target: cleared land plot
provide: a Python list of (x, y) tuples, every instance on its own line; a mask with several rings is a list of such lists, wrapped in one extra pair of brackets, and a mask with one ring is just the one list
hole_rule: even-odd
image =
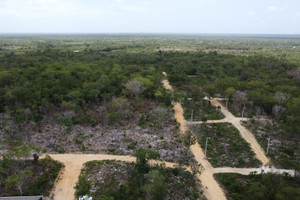
[[(132, 111), (133, 108), (121, 111), (117, 110), (106, 110), (108, 106), (102, 106), (94, 107), (94, 111), (90, 113), (89, 118), (96, 120), (95, 124), (92, 125), (79, 123), (80, 120), (74, 112), (61, 112), (43, 119), (40, 123), (31, 123), (24, 126), (28, 131), (28, 141), (41, 149), (46, 153), (70, 153), (74, 152), (95, 153), (101, 153), (119, 155), (133, 155), (138, 148), (150, 149), (159, 152), (162, 159), (169, 161), (174, 161), (178, 162), (182, 161), (186, 162), (186, 158), (187, 152), (184, 148), (179, 137), (179, 126), (174, 120), (172, 110), (149, 103), (151, 105), (141, 102), (139, 111)], [(24, 134), (22, 135), (16, 125), (8, 118), (6, 124), (0, 122), (4, 128), (0, 130), (0, 144), (13, 145), (18, 145)]]
[[(188, 172), (183, 169), (175, 168), (166, 168), (158, 166), (152, 166), (149, 172), (144, 174), (145, 178), (142, 189), (141, 188), (134, 190), (142, 192), (144, 194), (134, 194), (130, 193), (132, 186), (137, 177), (133, 174), (135, 165), (132, 163), (127, 163), (119, 161), (111, 161), (105, 160), (103, 161), (93, 161), (86, 163), (84, 168), (80, 176), (79, 181), (76, 187), (77, 190), (76, 195), (87, 194), (95, 199), (109, 198), (120, 199), (127, 199), (127, 195), (132, 196), (143, 196), (147, 199), (146, 197), (151, 197), (148, 189), (153, 186), (152, 189), (160, 190), (160, 185), (167, 188), (166, 197), (165, 199), (197, 199), (200, 197), (200, 193), (198, 189), (198, 183), (196, 183), (196, 179)], [(160, 172), (159, 185), (154, 186), (149, 181), (149, 176), (153, 171)]]
[(230, 167), (258, 167), (262, 163), (255, 158), (255, 154), (251, 149), (249, 145), (245, 140), (241, 138), (237, 129), (233, 127), (231, 123), (220, 123), (216, 124), (208, 124), (194, 125), (190, 127), (196, 135), (199, 143), (204, 150), (207, 136), (208, 137), (207, 158), (213, 167), (221, 167), (225, 166)]
[(184, 110), (184, 116), (186, 120), (201, 121), (212, 120), (216, 120), (224, 118), (224, 116), (218, 108), (212, 106), (209, 101), (207, 101), (202, 99), (198, 101), (189, 100), (186, 98), (185, 98), (182, 103)]

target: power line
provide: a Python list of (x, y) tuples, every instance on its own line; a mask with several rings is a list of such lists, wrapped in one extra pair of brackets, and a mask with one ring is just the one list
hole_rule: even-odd
[(208, 141), (208, 137), (206, 137), (206, 141), (205, 150), (205, 157), (206, 159), (207, 149)]

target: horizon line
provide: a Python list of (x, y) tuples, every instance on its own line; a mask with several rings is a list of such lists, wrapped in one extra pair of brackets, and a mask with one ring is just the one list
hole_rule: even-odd
[(0, 32), (0, 35), (7, 34), (77, 34), (75, 35), (80, 34), (160, 34), (165, 35), (169, 34), (180, 35), (299, 35), (300, 37), (300, 33), (205, 33), (187, 32)]

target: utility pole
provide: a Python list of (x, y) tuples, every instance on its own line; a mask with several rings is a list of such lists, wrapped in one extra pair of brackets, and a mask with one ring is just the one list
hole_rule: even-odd
[(268, 155), (270, 143), (270, 138), (269, 136), (268, 141), (267, 148), (266, 155)]
[(205, 157), (206, 159), (207, 149), (208, 141), (208, 137), (206, 137), (206, 141), (205, 150)]
[(242, 112), (242, 119), (243, 121), (244, 114), (245, 104), (244, 104)]
[(193, 119), (193, 108), (191, 114), (191, 119), (190, 120), (192, 123)]

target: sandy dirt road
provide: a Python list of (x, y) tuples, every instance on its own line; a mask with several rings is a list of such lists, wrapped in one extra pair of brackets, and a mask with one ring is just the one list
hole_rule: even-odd
[[(199, 121), (188, 121), (187, 124), (191, 125), (202, 124), (209, 123), (207, 124), (212, 123), (224, 123), (228, 122), (231, 123), (231, 120), (227, 120), (227, 118), (223, 118), (225, 119), (215, 120)], [(246, 121), (250, 119), (247, 118), (235, 118), (239, 121)]]
[(241, 118), (238, 118), (233, 115), (216, 99), (211, 99), (213, 100), (210, 100), (212, 105), (218, 107), (216, 106), (220, 106), (221, 107), (221, 111), (224, 115), (227, 122), (232, 123), (239, 131), (241, 135), (250, 145), (252, 149), (256, 155), (257, 159), (261, 161), (264, 164), (262, 165), (266, 165), (270, 164), (270, 161), (266, 156), (264, 151), (258, 143), (256, 139), (252, 133), (240, 124)]
[(253, 172), (257, 172), (258, 174), (263, 173), (271, 173), (282, 174), (286, 173), (292, 176), (295, 176), (295, 171), (293, 170), (279, 169), (271, 168), (263, 166), (260, 168), (232, 168), (228, 167), (222, 168), (215, 168), (211, 169), (213, 173), (237, 173), (245, 175), (251, 174), (249, 173)]
[[(204, 170), (202, 174), (198, 176), (204, 188), (204, 194), (208, 200), (226, 200), (226, 197), (223, 191), (219, 185), (216, 181), (213, 176), (213, 168), (209, 162), (205, 159), (204, 158), (204, 153), (199, 144), (196, 141), (196, 144), (192, 145), (190, 149), (194, 156), (196, 161), (201, 164), (204, 168)], [(180, 123), (180, 129), (182, 133), (183, 133), (188, 130), (187, 125), (186, 127), (187, 122), (184, 118), (183, 113), (184, 112), (182, 107), (181, 104), (177, 103), (173, 103), (175, 115), (176, 120)], [(172, 90), (172, 86), (169, 84), (168, 80), (163, 80), (162, 82), (164, 86), (167, 90)], [(165, 77), (167, 74), (164, 72)]]
[[(135, 162), (136, 158), (132, 156), (120, 156), (116, 155), (96, 154), (50, 154), (49, 156), (58, 161), (62, 162), (65, 166), (64, 170), (60, 174), (52, 192), (54, 200), (73, 200), (76, 198), (74, 197), (75, 191), (74, 186), (75, 186), (81, 171), (83, 164), (89, 161), (98, 160), (116, 160), (128, 162)], [(173, 167), (177, 164), (174, 163), (150, 160), (150, 164), (160, 164), (164, 163), (168, 167)]]
[(207, 123), (223, 123), (228, 122), (226, 119), (226, 118), (218, 120), (214, 120), (200, 121), (191, 121), (193, 122), (189, 121), (186, 123), (189, 125), (204, 124)]

